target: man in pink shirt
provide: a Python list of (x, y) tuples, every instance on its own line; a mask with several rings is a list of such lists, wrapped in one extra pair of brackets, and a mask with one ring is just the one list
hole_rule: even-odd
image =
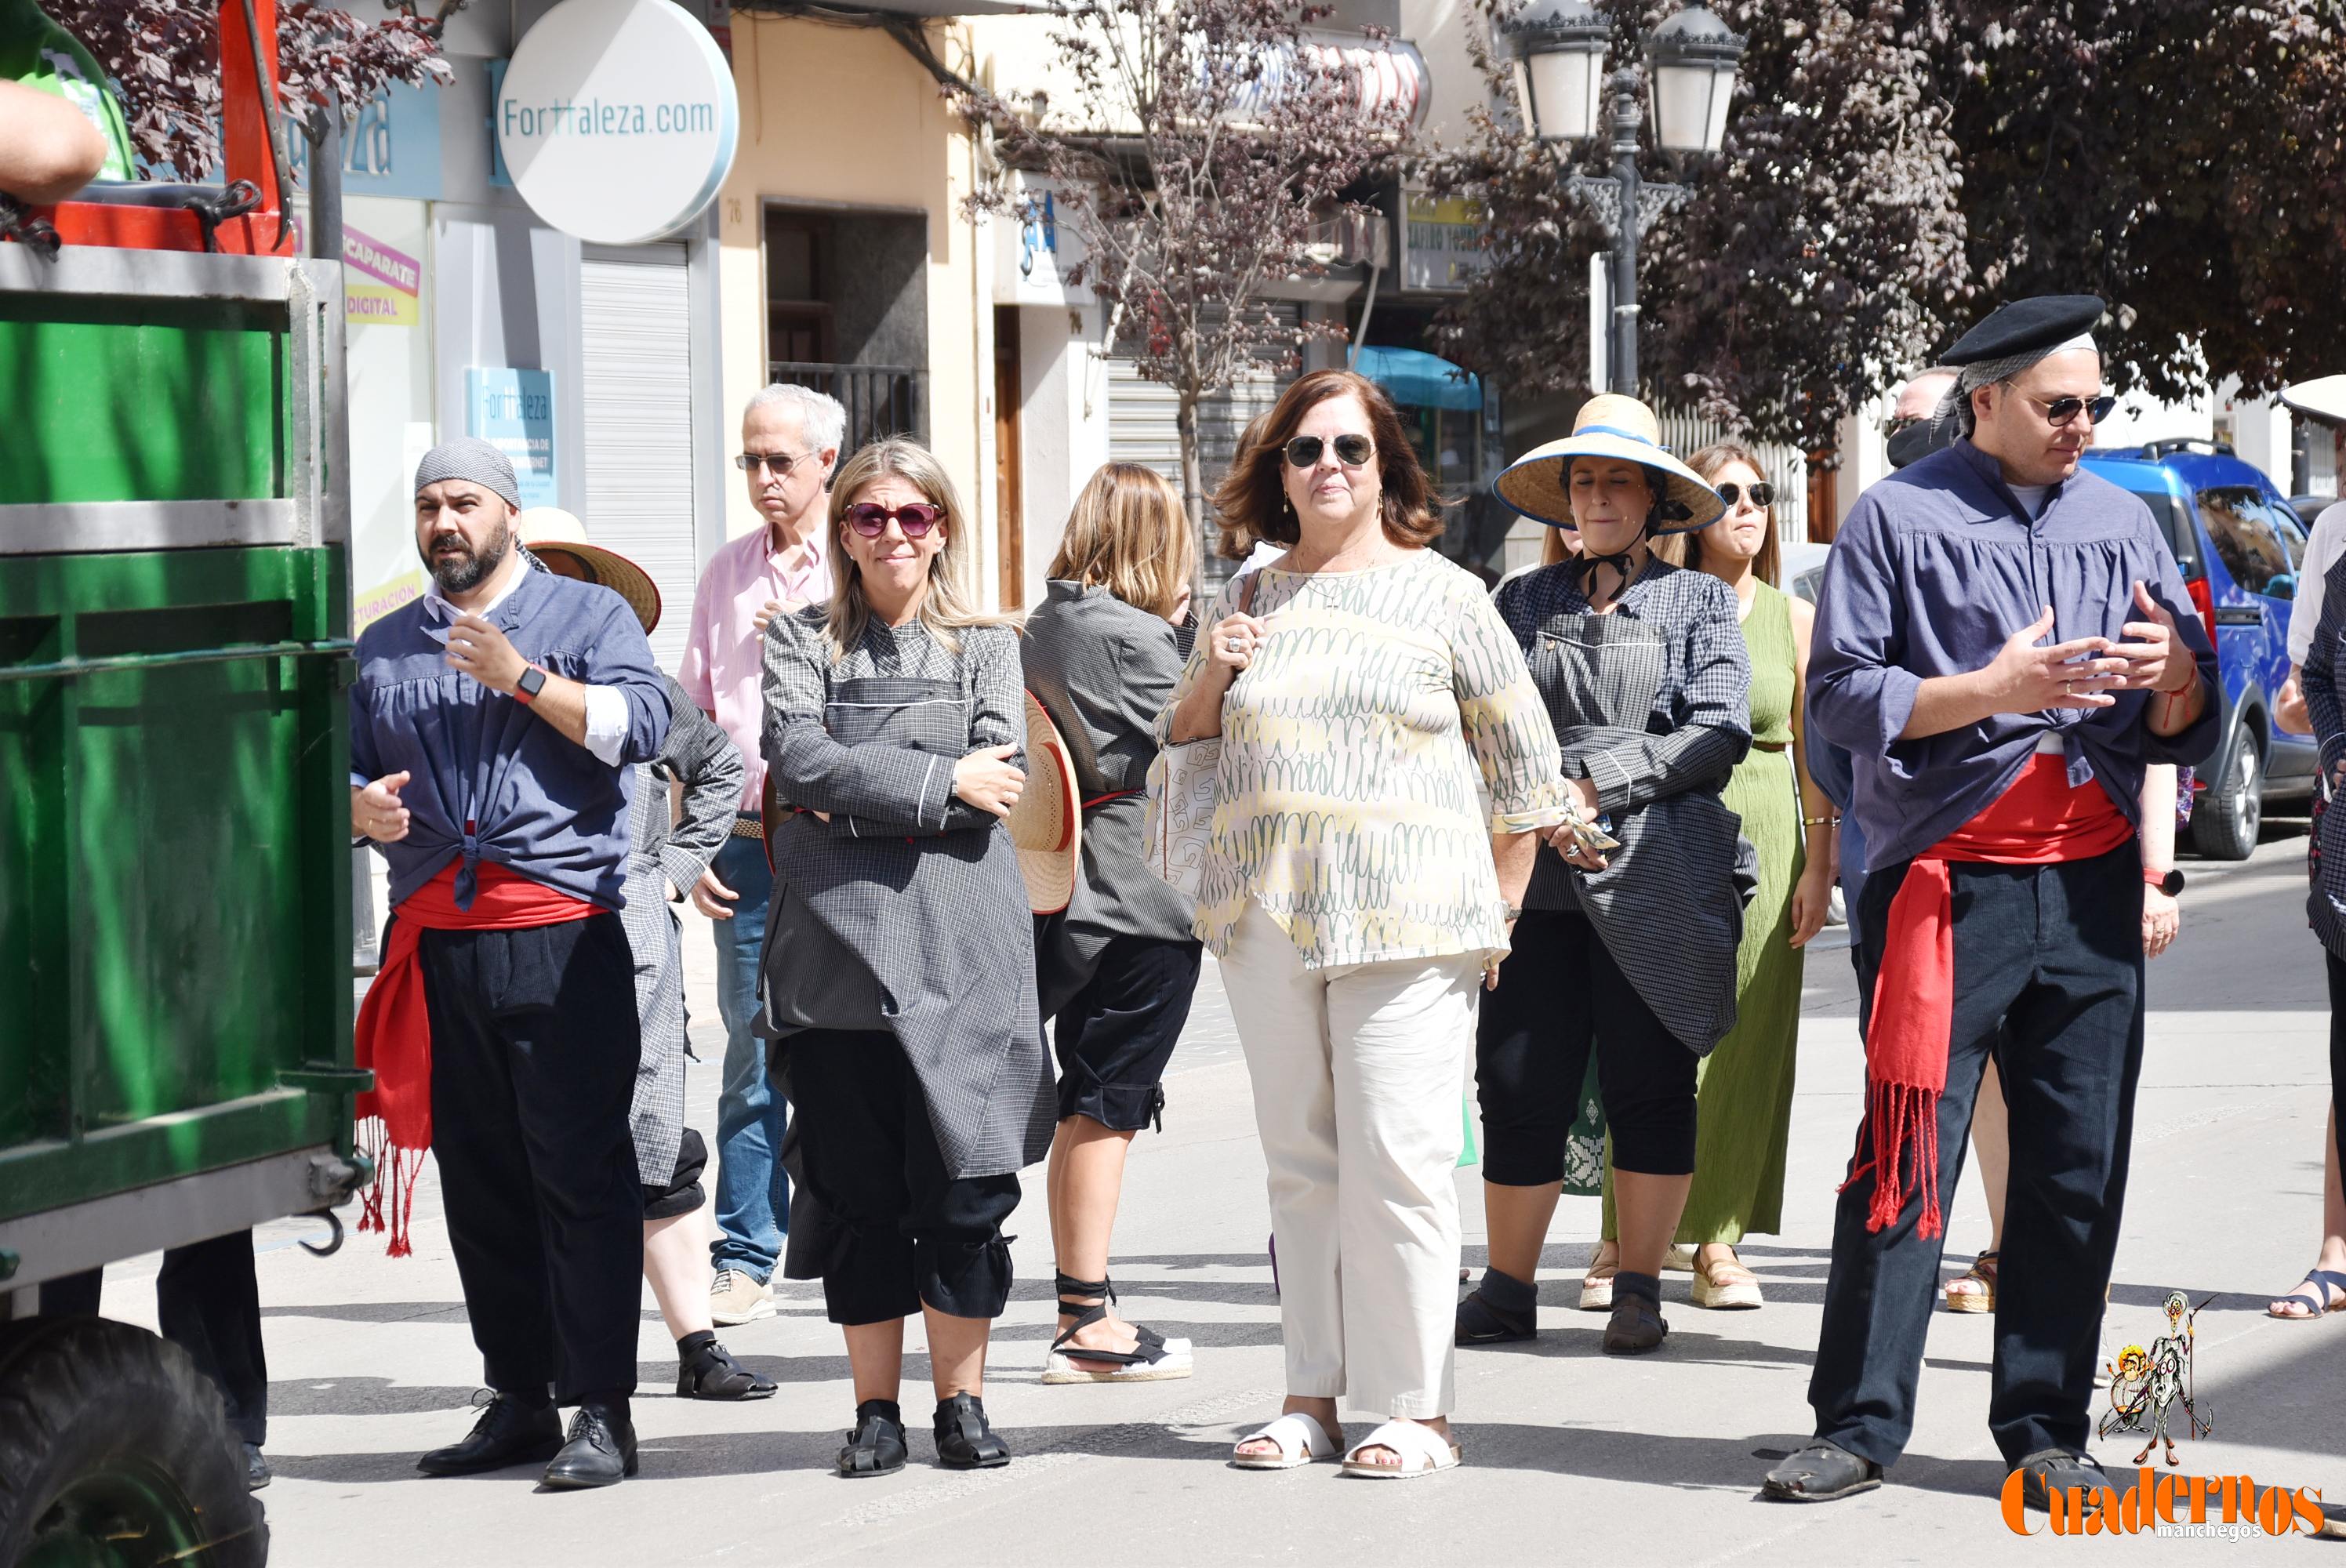
[(825, 492), (844, 437), (845, 412), (838, 401), (809, 388), (776, 383), (757, 393), (744, 409), (741, 453), (735, 458), (765, 525), (730, 541), (713, 555), (700, 578), (679, 677), (686, 693), (730, 736), (745, 760), (744, 797), (732, 835), (691, 893), (695, 905), (714, 922), (720, 1013), (728, 1035), (719, 1111), (712, 1318), (719, 1325), (739, 1325), (776, 1312), (770, 1281), (780, 1256), (788, 1219), (789, 1183), (779, 1158), (788, 1106), (770, 1088), (763, 1044), (750, 1033), (758, 1008), (758, 967), (772, 891), (760, 813), (766, 771), (761, 750), (763, 632), (769, 618), (785, 609), (829, 600), (831, 585)]

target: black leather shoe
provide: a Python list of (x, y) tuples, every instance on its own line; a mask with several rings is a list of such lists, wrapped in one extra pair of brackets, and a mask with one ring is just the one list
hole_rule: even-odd
[(552, 1489), (586, 1489), (610, 1485), (637, 1473), (638, 1468), (637, 1438), (630, 1420), (615, 1415), (600, 1404), (582, 1404), (571, 1422), (566, 1442), (546, 1470), (542, 1483)]
[(248, 1492), (256, 1492), (267, 1486), (272, 1478), (272, 1472), (263, 1455), (260, 1445), (246, 1442), (241, 1445)]
[(1005, 1441), (991, 1430), (981, 1398), (963, 1392), (939, 1403), (934, 1415), (934, 1435), (939, 1461), (947, 1468), (959, 1469), (992, 1468), (1008, 1464), (1012, 1456)]
[(2024, 1508), (2049, 1512), (2049, 1492), (2082, 1489), (2090, 1494), (2110, 1486), (2110, 1479), (2098, 1462), (2090, 1456), (2055, 1448), (2040, 1451), (2025, 1457), (2015, 1468), (2022, 1473), (2022, 1493)]
[(459, 1442), (427, 1452), (417, 1460), (416, 1469), (430, 1476), (455, 1476), (491, 1471), (526, 1462), (544, 1462), (563, 1445), (559, 1416), (551, 1405), (526, 1407), (507, 1395), (499, 1394), (484, 1410), (470, 1434)]

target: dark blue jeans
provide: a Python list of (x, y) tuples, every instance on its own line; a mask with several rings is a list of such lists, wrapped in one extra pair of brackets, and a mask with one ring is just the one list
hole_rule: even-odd
[[(2099, 1332), (2121, 1217), (2143, 1037), (2140, 855), (2133, 841), (2095, 859), (2039, 866), (1953, 865), (1954, 997), (1949, 1074), (1937, 1113), (1940, 1198), (1951, 1205), (1963, 1169), (1974, 1100), (1989, 1057), (1997, 1059), (2009, 1111), (2011, 1157), (1999, 1266), (1989, 1426), (2008, 1463), (2047, 1448), (2086, 1451)], [(1867, 1230), (1871, 1175), (1841, 1194), (1810, 1400), (1820, 1437), (1886, 1467), (1908, 1442), (1924, 1346), (1938, 1292), (1943, 1239), (1915, 1234), (1921, 1195), (1913, 1192), (1895, 1223), (1878, 1233)], [(1870, 1007), (1891, 902), (1909, 867), (1902, 862), (1869, 873), (1862, 899), (1861, 1006)]]
[(715, 1268), (738, 1268), (764, 1283), (771, 1278), (781, 1254), (789, 1211), (789, 1181), (778, 1156), (787, 1123), (788, 1104), (772, 1091), (764, 1042), (750, 1033), (758, 1009), (759, 962), (773, 888), (762, 840), (729, 837), (711, 866), (719, 881), (739, 894), (732, 920), (712, 921), (717, 952), (719, 1014), (728, 1033), (719, 1108), (715, 1218), (720, 1234), (711, 1247)]

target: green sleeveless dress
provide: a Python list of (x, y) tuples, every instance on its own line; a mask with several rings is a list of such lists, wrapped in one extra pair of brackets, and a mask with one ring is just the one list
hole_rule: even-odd
[[(1742, 833), (1758, 852), (1759, 888), (1747, 911), (1738, 957), (1737, 1025), (1698, 1065), (1697, 1166), (1676, 1240), (1684, 1246), (1737, 1242), (1749, 1233), (1774, 1234), (1780, 1229), (1803, 971), (1803, 952), (1791, 947), (1791, 894), (1805, 865), (1801, 808), (1791, 753), (1796, 651), (1787, 596), (1761, 581), (1742, 626), (1752, 669), (1749, 699), (1754, 744), (1724, 789), (1723, 801), (1740, 817)], [(1608, 1159), (1604, 1197), (1603, 1235), (1617, 1236)]]

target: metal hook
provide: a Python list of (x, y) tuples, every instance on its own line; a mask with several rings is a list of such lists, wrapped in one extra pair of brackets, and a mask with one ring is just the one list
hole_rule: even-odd
[(331, 1208), (313, 1211), (312, 1217), (324, 1218), (332, 1227), (332, 1236), (324, 1247), (314, 1246), (306, 1238), (300, 1239), (298, 1244), (306, 1251), (318, 1257), (331, 1257), (340, 1250), (344, 1242), (344, 1228), (338, 1216)]

